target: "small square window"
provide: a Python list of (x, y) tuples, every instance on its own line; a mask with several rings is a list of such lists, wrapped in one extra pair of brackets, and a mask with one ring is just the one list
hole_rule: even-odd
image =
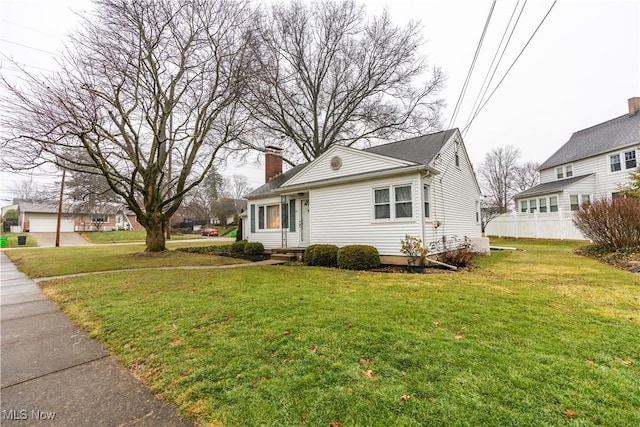
[(395, 202), (395, 218), (410, 218), (413, 216), (412, 207), (412, 202), (411, 185), (407, 186), (394, 187)]
[(581, 198), (581, 205), (588, 204), (590, 203), (590, 195), (582, 195)]

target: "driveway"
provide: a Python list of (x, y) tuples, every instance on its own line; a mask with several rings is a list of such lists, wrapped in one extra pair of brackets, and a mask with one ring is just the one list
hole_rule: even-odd
[[(93, 244), (84, 239), (80, 234), (73, 232), (64, 232), (60, 234), (60, 246), (88, 246)], [(34, 233), (26, 233), (36, 241), (39, 247), (55, 247), (56, 233), (40, 232)]]

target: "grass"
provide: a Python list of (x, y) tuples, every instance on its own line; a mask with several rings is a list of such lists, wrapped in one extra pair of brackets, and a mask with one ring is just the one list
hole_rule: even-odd
[(640, 277), (571, 253), (577, 243), (495, 239), (494, 244), (521, 247), (526, 251), (496, 253), (478, 261), (478, 267), (468, 272), (424, 275), (387, 274), (292, 266), (200, 271), (145, 271), (45, 282), (43, 290), (160, 396), (176, 403), (184, 414), (200, 424), (213, 426), (280, 425), (328, 426), (335, 421), (343, 426), (422, 426), (530, 425), (535, 426), (640, 425), (640, 334)]
[[(24, 233), (3, 232), (1, 235), (3, 237), (7, 237), (7, 247), (13, 248), (14, 247), (22, 247), (26, 246), (29, 247), (33, 247), (37, 246), (36, 241), (31, 237)], [(26, 245), (21, 245), (23, 246), (18, 245), (18, 236), (24, 236), (27, 235)]]
[[(143, 268), (185, 266), (214, 266), (241, 263), (246, 261), (213, 255), (192, 254), (171, 250), (160, 253), (144, 253), (145, 244), (133, 244), (131, 245), (87, 246), (81, 247), (26, 249), (22, 250), (18, 249), (5, 252), (22, 272), (33, 278), (47, 277), (88, 272)], [(167, 242), (167, 248), (172, 249), (187, 246), (211, 246), (213, 242), (204, 240), (185, 243)]]
[[(143, 242), (146, 240), (146, 231), (107, 231), (103, 232), (85, 232), (81, 233), (83, 237), (91, 243), (100, 244), (120, 243)], [(177, 234), (172, 236), (173, 239), (185, 240), (192, 239), (200, 239), (201, 235), (191, 234)]]

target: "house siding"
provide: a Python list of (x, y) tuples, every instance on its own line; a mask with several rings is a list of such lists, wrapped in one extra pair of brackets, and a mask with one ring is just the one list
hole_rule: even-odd
[[(317, 159), (315, 163), (306, 168), (300, 173), (288, 181), (284, 187), (360, 174), (398, 167), (407, 166), (415, 163), (413, 163), (381, 156), (346, 147), (335, 146)], [(339, 169), (333, 169), (331, 165), (331, 160), (336, 156), (340, 157), (342, 163)]]
[(436, 231), (427, 229), (427, 241), (430, 233), (435, 239), (455, 235), (459, 237), (466, 236), (471, 238), (481, 236), (481, 227), (476, 215), (481, 195), (468, 155), (463, 144), (459, 145), (458, 151), (459, 159), (459, 166), (455, 166), (456, 138), (452, 138), (442, 149), (439, 156), (431, 163), (434, 168), (440, 170), (442, 174), (431, 176), (432, 188), (432, 198), (434, 202), (436, 215), (441, 224)]
[[(247, 222), (245, 228), (245, 238), (250, 241), (258, 241), (262, 243), (266, 249), (278, 248), (282, 247), (282, 234), (281, 229), (268, 229), (260, 230), (258, 227), (258, 207), (268, 205), (280, 204), (280, 197), (274, 197), (251, 200), (249, 203)], [(292, 232), (287, 229), (287, 247), (294, 247), (299, 246), (299, 237), (298, 228), (296, 224), (296, 231)], [(295, 218), (300, 218), (300, 205), (299, 200), (295, 200), (296, 207)], [(255, 227), (251, 227), (252, 221), (252, 215), (255, 215)], [(251, 207), (253, 204), (254, 208)]]
[[(311, 190), (310, 197), (311, 243), (321, 243), (334, 244), (340, 247), (353, 244), (359, 244), (375, 246), (381, 255), (401, 255), (400, 248), (400, 241), (407, 235), (421, 237), (421, 220), (420, 191), (422, 191), (422, 182), (420, 174), (413, 174), (340, 185)], [(412, 185), (412, 204), (413, 218), (393, 220), (374, 220), (374, 188)], [(391, 200), (391, 208), (393, 211), (393, 200)]]

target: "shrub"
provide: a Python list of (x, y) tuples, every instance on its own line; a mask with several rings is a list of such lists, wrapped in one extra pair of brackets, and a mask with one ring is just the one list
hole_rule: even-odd
[(469, 248), (460, 248), (462, 249), (453, 250), (441, 253), (437, 257), (440, 262), (458, 267), (465, 267), (470, 266), (472, 262), (478, 255), (478, 253), (474, 252)]
[(231, 245), (214, 245), (212, 246), (190, 247), (177, 248), (176, 251), (182, 252), (202, 254), (221, 254), (231, 252)]
[(405, 235), (405, 239), (401, 240), (401, 252), (408, 257), (408, 265), (413, 266), (420, 266), (424, 265), (424, 261), (428, 253), (428, 249), (424, 247), (422, 239), (417, 238), (409, 235)]
[(596, 243), (613, 251), (623, 248), (631, 248), (640, 245), (640, 199), (629, 198), (603, 199), (597, 200), (590, 204), (583, 205), (575, 214), (573, 221), (576, 226), (585, 236)]
[(337, 267), (337, 259), (338, 247), (330, 244), (317, 244), (308, 246), (304, 253), (303, 259), (306, 264), (310, 266), (314, 266)]
[(363, 245), (349, 245), (339, 249), (337, 253), (337, 264), (339, 268), (353, 270), (362, 270), (379, 267), (380, 263), (380, 255), (375, 247)]
[(231, 246), (231, 252), (236, 253), (244, 253), (246, 244), (248, 243), (247, 240), (242, 240), (234, 242)]
[(264, 247), (262, 243), (260, 242), (246, 242), (245, 246), (244, 247), (244, 254), (247, 255), (254, 255), (263, 254), (264, 252)]

